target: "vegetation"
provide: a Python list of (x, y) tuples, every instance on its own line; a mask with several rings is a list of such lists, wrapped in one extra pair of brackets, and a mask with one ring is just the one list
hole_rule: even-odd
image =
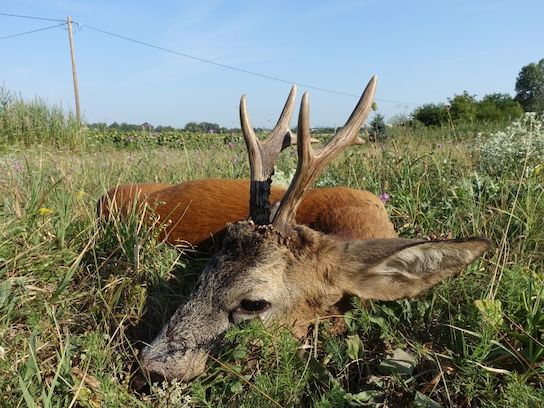
[(425, 104), (415, 109), (413, 113), (413, 118), (426, 126), (446, 126), (454, 124), (472, 124), (477, 123), (478, 127), (486, 123), (499, 123), (504, 124), (516, 119), (524, 112), (520, 104), (507, 94), (494, 93), (485, 96), (480, 100), (466, 91), (459, 95), (455, 95), (449, 99), (448, 105), (444, 104)]
[(79, 135), (77, 122), (73, 114), (65, 115), (61, 106), (50, 106), (42, 99), (36, 98), (32, 101), (25, 101), (18, 95), (0, 85), (0, 145), (11, 144), (22, 144), (26, 146), (37, 144), (48, 143), (55, 146), (63, 146), (76, 147), (81, 141)]
[[(418, 299), (389, 302), (356, 303), (346, 317), (317, 319), (306, 341), (298, 342), (283, 328), (265, 328), (257, 322), (231, 330), (204, 374), (188, 385), (176, 382), (136, 388), (132, 380), (138, 365), (138, 349), (153, 337), (190, 290), (208, 256), (158, 243), (156, 231), (150, 231), (137, 216), (100, 224), (95, 217), (95, 202), (108, 188), (120, 183), (151, 181), (174, 182), (206, 177), (247, 178), (248, 168), (244, 142), (239, 134), (212, 135), (144, 129), (128, 130), (93, 128), (74, 132), (71, 120), (32, 108), (12, 102), (2, 105), (0, 153), (0, 406), (118, 407), (135, 406), (305, 406), (328, 407), (355, 406), (435, 406), (538, 407), (544, 399), (544, 285), (542, 274), (544, 263), (544, 188), (542, 119), (530, 115), (510, 126), (451, 123), (435, 128), (398, 125), (387, 129), (389, 138), (381, 143), (350, 148), (319, 178), (318, 186), (345, 185), (387, 196), (387, 209), (401, 236), (413, 238), (484, 235), (493, 239), (495, 248), (460, 276), (442, 284)], [(285, 151), (278, 164), (278, 175), (291, 175), (295, 166), (295, 148)], [(346, 332), (337, 333), (340, 322)]]
[(378, 113), (376, 113), (373, 118), (370, 122), (369, 127), (369, 135), (368, 137), (370, 141), (382, 142), (386, 140), (388, 136), (387, 129), (384, 116)]
[(516, 99), (523, 107), (528, 112), (544, 112), (544, 59), (542, 59), (537, 63), (530, 63), (522, 68), (517, 78), (515, 87), (516, 91)]
[(441, 103), (438, 104), (430, 103), (419, 106), (415, 109), (413, 113), (413, 118), (417, 121), (421, 123), (426, 126), (442, 126), (448, 124), (448, 111), (446, 105)]

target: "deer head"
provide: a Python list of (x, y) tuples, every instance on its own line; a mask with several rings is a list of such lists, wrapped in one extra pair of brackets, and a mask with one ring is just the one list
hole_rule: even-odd
[(327, 164), (353, 143), (359, 143), (358, 134), (370, 110), (376, 84), (373, 76), (344, 127), (324, 146), (314, 151), (310, 139), (308, 95), (304, 93), (299, 114), (297, 136), (298, 162), (296, 174), (277, 211), (271, 213), (268, 201), (269, 186), (275, 159), (291, 134), (288, 128), (293, 106), (295, 88), (293, 88), (275, 129), (264, 143), (259, 141), (250, 125), (244, 96), (241, 101), (240, 112), (243, 132), (249, 152), (251, 171), (250, 219), (232, 224), (227, 228), (222, 249), (211, 258), (186, 302), (177, 311), (155, 340), (144, 350), (141, 363), (145, 371), (169, 379), (175, 378), (188, 380), (203, 372), (208, 354), (231, 326), (248, 319), (260, 318), (266, 323), (272, 322), (290, 327), (296, 336), (304, 336), (310, 323), (318, 316), (325, 316), (345, 302), (346, 297), (357, 296), (363, 299), (391, 300), (416, 296), (442, 280), (459, 272), (488, 249), (490, 242), (484, 238), (470, 238), (461, 240), (431, 241), (400, 239), (376, 239), (360, 241), (344, 241), (295, 223), (296, 210), (305, 192)]

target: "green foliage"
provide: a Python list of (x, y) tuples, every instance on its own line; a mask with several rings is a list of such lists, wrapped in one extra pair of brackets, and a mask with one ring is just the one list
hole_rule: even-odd
[(415, 109), (413, 113), (413, 118), (426, 126), (438, 126), (466, 124), (485, 123), (505, 123), (516, 119), (523, 114), (523, 110), (520, 104), (507, 94), (503, 94), (497, 93), (486, 95), (479, 101), (472, 95), (465, 91), (461, 94), (448, 99), (449, 104), (447, 106), (443, 104), (425, 104)]
[(493, 94), (485, 95), (477, 105), (476, 116), (476, 120), (488, 122), (500, 122), (505, 120), (512, 121), (522, 116), (523, 112), (523, 109), (519, 103), (508, 94), (495, 93)]
[[(447, 127), (415, 129), (410, 126), (387, 129), (395, 134), (383, 143), (353, 147), (336, 159), (318, 180), (319, 185), (343, 185), (391, 195), (386, 206), (400, 236), (414, 238), (484, 235), (494, 240), (495, 248), (455, 279), (442, 283), (421, 298), (391, 302), (356, 302), (350, 312), (337, 322), (328, 317), (314, 323), (309, 337), (300, 342), (284, 328), (267, 328), (257, 322), (232, 328), (210, 362), (206, 373), (187, 385), (177, 382), (152, 385), (143, 391), (130, 387), (141, 341), (149, 341), (188, 294), (208, 256), (174, 249), (157, 241), (157, 232), (146, 227), (136, 211), (124, 220), (115, 217), (100, 225), (95, 218), (95, 200), (115, 184), (150, 181), (174, 182), (205, 177), (247, 178), (246, 149), (240, 135), (216, 136), (139, 130), (131, 134), (112, 129), (90, 129), (87, 134), (97, 138), (96, 145), (76, 151), (31, 147), (21, 151), (11, 146), (0, 153), (0, 390), (0, 406), (116, 407), (187, 406), (305, 406), (328, 407), (371, 406), (537, 406), (543, 400), (544, 284), (541, 272), (544, 268), (544, 172), (536, 159), (530, 166), (518, 165), (511, 170), (496, 172), (483, 163), (499, 162), (514, 154), (495, 150), (510, 144), (519, 150), (531, 132), (533, 140), (543, 133), (535, 117), (528, 117), (506, 129), (504, 139), (495, 132), (475, 145), (462, 139), (453, 142)], [(295, 149), (287, 149), (277, 163), (286, 181), (295, 167)], [(395, 355), (410, 355), (410, 370), (390, 368)], [(342, 323), (346, 325), (344, 334), (334, 332)], [(519, 155), (527, 158), (536, 146)]]
[(414, 110), (413, 115), (414, 119), (422, 123), (426, 126), (441, 126), (447, 123), (448, 119), (448, 115), (446, 107), (444, 104), (437, 104), (429, 103), (418, 107)]
[(72, 147), (80, 145), (82, 141), (79, 131), (79, 126), (74, 116), (70, 111), (66, 116), (61, 106), (51, 106), (38, 97), (31, 101), (24, 101), (21, 97), (1, 86), (0, 91), (0, 145), (23, 144), (27, 146), (35, 144), (44, 144), (58, 146), (68, 146)]
[(194, 133), (220, 133), (221, 129), (219, 125), (215, 123), (203, 122), (198, 123), (194, 122), (189, 122), (184, 126), (184, 131)]
[(449, 110), (452, 120), (464, 122), (473, 122), (476, 116), (477, 106), (477, 101), (475, 95), (471, 95), (466, 91), (459, 95), (455, 95), (451, 98), (448, 99), (449, 105)]
[(369, 125), (369, 141), (384, 142), (388, 136), (387, 132), (387, 128), (385, 123), (384, 116), (378, 113), (376, 113), (371, 121)]
[(523, 67), (520, 71), (517, 78), (515, 87), (516, 93), (516, 99), (523, 107), (526, 112), (544, 112), (544, 59), (542, 59), (537, 63), (531, 63)]

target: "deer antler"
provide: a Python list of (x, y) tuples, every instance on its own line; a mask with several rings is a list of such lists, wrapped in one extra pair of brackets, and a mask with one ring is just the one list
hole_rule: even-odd
[(314, 151), (310, 143), (311, 136), (310, 129), (308, 92), (303, 95), (299, 114), (297, 134), (298, 144), (297, 142), (298, 161), (296, 173), (276, 213), (272, 223), (276, 230), (284, 237), (289, 236), (295, 223), (296, 211), (305, 193), (324, 168), (345, 149), (352, 144), (360, 144), (361, 140), (358, 135), (360, 129), (367, 117), (372, 105), (377, 79), (374, 75), (367, 85), (364, 92), (354, 110), (346, 123), (326, 145)]
[(258, 225), (270, 224), (270, 211), (268, 199), (270, 193), (271, 177), (274, 172), (274, 164), (280, 152), (285, 148), (293, 144), (295, 139), (289, 127), (294, 107), (297, 86), (293, 85), (282, 112), (274, 128), (265, 141), (260, 141), (257, 137), (250, 123), (246, 105), (246, 99), (245, 95), (242, 96), (240, 104), (240, 117), (243, 135), (245, 140), (248, 151), (250, 166), (250, 218)]

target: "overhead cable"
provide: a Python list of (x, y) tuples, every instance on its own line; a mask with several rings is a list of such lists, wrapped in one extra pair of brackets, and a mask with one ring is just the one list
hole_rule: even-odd
[(37, 20), (54, 21), (59, 22), (63, 22), (66, 20), (62, 19), (57, 19), (41, 17), (24, 15), (15, 14), (7, 13), (0, 12), (0, 15), (3, 16), (21, 18)]
[[(324, 88), (299, 82), (286, 80), (282, 78), (251, 71), (199, 57), (167, 48), (132, 38), (88, 25), (82, 25), (83, 28), (86, 28), (111, 36), (135, 43), (165, 52), (181, 56), (201, 62), (217, 66), (223, 68), (251, 75), (262, 78), (284, 83), (289, 84), (296, 84), (302, 87), (339, 95), (354, 97), (359, 98), (360, 95)], [(383, 102), (402, 104), (412, 104), (414, 103), (383, 99), (376, 99), (377, 100)]]
[(65, 21), (64, 23), (58, 24), (51, 26), (41, 28), (23, 32), (18, 33), (9, 35), (7, 36), (0, 37), (0, 40), (2, 40), (21, 36), (29, 34), (47, 30), (60, 27), (66, 24)]

